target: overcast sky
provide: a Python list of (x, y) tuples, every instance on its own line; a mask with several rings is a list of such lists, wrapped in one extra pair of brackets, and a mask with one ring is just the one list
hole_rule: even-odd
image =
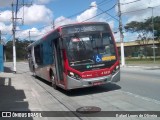
[[(17, 13), (18, 18), (22, 18), (23, 19), (18, 19), (17, 24), (17, 28), (16, 37), (20, 38), (21, 40), (28, 39), (29, 39), (29, 32), (27, 31), (32, 31), (31, 34), (31, 39), (35, 40), (39, 37), (41, 37), (53, 28), (53, 20), (54, 22), (55, 27), (66, 24), (85, 21), (85, 20), (89, 19), (88, 22), (89, 21), (99, 21), (108, 22), (114, 32), (118, 32), (117, 34), (115, 34), (116, 41), (119, 41), (118, 22), (117, 20), (118, 18), (117, 5), (117, 1), (119, 0), (24, 0), (28, 5), (22, 6), (22, 2), (23, 0), (19, 0), (18, 12)], [(123, 25), (123, 26), (127, 23), (133, 21), (143, 21), (148, 18), (152, 16), (152, 7), (153, 9), (153, 15), (156, 16), (160, 16), (160, 0), (120, 0), (121, 6)], [(14, 4), (14, 9), (15, 11), (15, 6), (16, 0), (0, 0), (0, 29), (2, 32), (2, 34), (8, 34), (6, 35), (2, 35), (3, 40), (4, 38), (7, 43), (7, 41), (12, 39), (11, 34), (12, 27), (11, 20), (12, 15), (11, 10), (11, 5), (12, 1)], [(123, 40), (128, 41), (135, 40), (137, 36), (135, 35), (137, 34), (126, 33), (124, 32), (125, 39)], [(106, 13), (99, 15), (102, 11), (106, 11), (111, 15), (107, 15)], [(90, 18), (94, 17), (94, 19), (90, 19)], [(22, 26), (22, 22), (23, 20), (23, 24)]]

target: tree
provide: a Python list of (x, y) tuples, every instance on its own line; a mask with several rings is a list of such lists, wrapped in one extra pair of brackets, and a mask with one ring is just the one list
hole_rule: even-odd
[[(136, 33), (138, 33), (137, 41), (139, 45), (144, 46), (145, 55), (147, 56), (147, 50), (146, 46), (148, 43), (150, 39), (151, 41), (153, 32), (152, 23), (152, 18), (149, 18), (143, 22), (141, 22), (133, 21), (125, 25), (127, 26), (124, 27), (127, 32)], [(154, 26), (154, 31), (157, 31), (154, 33), (155, 39), (156, 40), (160, 43), (160, 16), (157, 16), (153, 18)]]
[[(16, 54), (17, 60), (22, 60), (27, 59), (27, 52), (26, 48), (30, 43), (30, 41), (24, 40), (25, 41), (21, 41), (17, 39), (16, 40)], [(12, 60), (13, 58), (13, 46), (11, 45), (13, 45), (12, 41), (10, 41), (5, 45), (6, 55), (7, 60)]]
[(160, 16), (158, 16), (154, 18), (154, 27), (155, 31), (154, 36), (155, 34), (155, 40), (157, 40), (160, 44)]
[[(141, 38), (146, 37), (147, 37), (147, 35), (151, 33), (151, 34), (153, 33), (152, 24), (152, 17), (147, 19), (143, 22), (141, 22), (133, 21), (125, 25), (127, 26), (124, 27), (127, 32), (130, 32), (135, 33), (135, 32), (144, 37)], [(154, 34), (156, 39), (154, 39), (160, 42), (160, 16), (157, 16), (153, 18), (154, 28)]]

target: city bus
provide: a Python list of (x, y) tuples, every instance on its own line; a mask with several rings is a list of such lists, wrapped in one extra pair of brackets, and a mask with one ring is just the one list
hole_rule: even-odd
[(116, 82), (120, 81), (120, 65), (118, 53), (114, 37), (110, 28), (109, 24), (104, 22), (89, 22), (85, 23), (80, 23), (64, 25), (57, 28), (51, 31), (46, 35), (39, 40), (34, 42), (27, 47), (28, 53), (28, 58), (30, 71), (33, 72), (34, 75), (44, 79), (52, 83), (52, 86), (55, 88), (60, 87), (66, 90), (87, 87), (96, 86), (106, 84), (112, 82)]

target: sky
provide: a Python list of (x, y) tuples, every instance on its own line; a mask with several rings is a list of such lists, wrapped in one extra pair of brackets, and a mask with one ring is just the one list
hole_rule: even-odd
[[(52, 29), (62, 25), (80, 22), (87, 22), (94, 21), (105, 22), (109, 23), (114, 35), (117, 42), (120, 40), (118, 28), (119, 23), (118, 22), (118, 0), (24, 0), (25, 5), (21, 4), (23, 0), (18, 0), (19, 5), (17, 11), (17, 15), (16, 38), (19, 38), (21, 40), (29, 40), (29, 30), (30, 32), (30, 40), (36, 40), (40, 38), (46, 34)], [(153, 11), (153, 16), (160, 16), (160, 0), (120, 0), (120, 3), (122, 15), (122, 22), (123, 26), (132, 21), (144, 21), (148, 18), (152, 16), (152, 9)], [(16, 10), (16, 0), (0, 0), (0, 29), (2, 32), (2, 37), (5, 42), (12, 40), (12, 9), (11, 4), (14, 3), (14, 15)], [(124, 42), (136, 40), (138, 34), (128, 33), (123, 30), (124, 34)]]

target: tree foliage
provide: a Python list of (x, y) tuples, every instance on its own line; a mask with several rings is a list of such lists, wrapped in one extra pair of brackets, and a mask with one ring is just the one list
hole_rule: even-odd
[(154, 16), (152, 20), (152, 17), (147, 19), (144, 21), (143, 22), (133, 21), (125, 25), (127, 26), (124, 27), (127, 32), (136, 33), (138, 33), (137, 41), (136, 42), (142, 47), (140, 51), (143, 49), (144, 50), (143, 55), (145, 55), (147, 58), (148, 52), (149, 54), (148, 50), (147, 45), (149, 41), (149, 40), (153, 39), (153, 27), (154, 29), (154, 40), (158, 41), (160, 44), (160, 16), (156, 16), (155, 18)]
[[(151, 35), (153, 32), (153, 28), (152, 24), (153, 26), (152, 21), (152, 17), (147, 19), (143, 22), (141, 22), (133, 21), (125, 25), (127, 26), (124, 27), (127, 32), (136, 33), (140, 34), (138, 35), (138, 39), (143, 40), (151, 39), (152, 36)], [(153, 17), (154, 28), (154, 32), (155, 40), (156, 40), (160, 42), (160, 16), (155, 16), (157, 17)]]
[[(24, 40), (25, 41), (21, 41), (17, 39), (16, 40), (16, 54), (17, 60), (22, 60), (27, 59), (27, 52), (26, 48), (30, 43), (30, 41)], [(10, 41), (6, 43), (8, 44), (5, 45), (6, 56), (7, 60), (12, 60), (13, 58), (13, 43), (14, 42)]]

